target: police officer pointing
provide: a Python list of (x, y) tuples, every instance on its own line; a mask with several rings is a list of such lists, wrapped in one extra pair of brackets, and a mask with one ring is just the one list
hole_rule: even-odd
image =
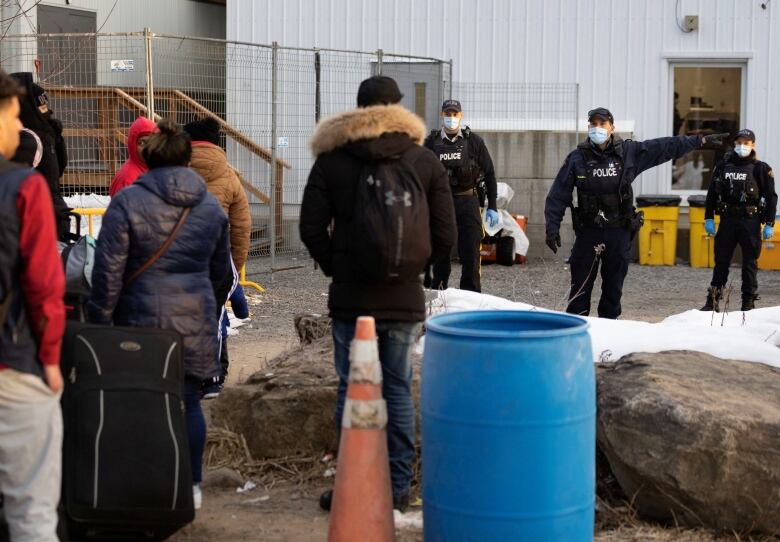
[[(468, 126), (461, 127), (462, 109), (460, 102), (456, 100), (447, 100), (443, 102), (441, 115), (443, 126), (442, 130), (433, 130), (423, 144), (436, 154), (449, 173), (450, 185), (453, 193), (458, 233), (458, 253), (462, 268), (460, 289), (481, 292), (480, 271), (480, 243), (483, 236), (483, 231), (477, 187), (478, 182), (483, 179), (486, 187), (487, 205), (486, 219), (491, 227), (496, 226), (499, 221), (496, 205), (497, 188), (493, 164), (491, 158), (482, 138), (471, 131)], [(446, 289), (451, 270), (450, 258), (433, 263), (433, 278), (429, 286), (433, 289)]]
[[(707, 193), (705, 212), (705, 230), (711, 235), (715, 235), (715, 265), (706, 303), (700, 311), (719, 311), (719, 302), (729, 274), (729, 266), (737, 243), (742, 248), (742, 311), (753, 310), (757, 297), (757, 261), (761, 248), (761, 236), (764, 240), (772, 238), (778, 197), (775, 191), (774, 177), (771, 167), (757, 158), (755, 150), (755, 135), (751, 130), (743, 129), (737, 133), (734, 150), (726, 154), (723, 160), (715, 166), (712, 180)], [(716, 235), (714, 218), (716, 213), (722, 218)]]
[[(598, 308), (599, 317), (615, 319), (621, 314), (622, 289), (629, 263), (631, 242), (642, 221), (634, 208), (632, 184), (635, 178), (645, 170), (684, 155), (705, 143), (719, 143), (729, 134), (667, 137), (642, 141), (624, 140), (614, 134), (614, 117), (607, 108), (597, 108), (588, 112), (588, 139), (582, 142), (566, 158), (547, 196), (545, 205), (546, 243), (555, 254), (561, 245), (559, 230), (566, 208), (570, 208), (576, 237), (570, 260), (571, 284), (567, 312), (580, 315), (589, 315), (592, 289), (601, 264), (602, 293)], [(573, 197), (576, 188), (577, 203), (575, 208)]]

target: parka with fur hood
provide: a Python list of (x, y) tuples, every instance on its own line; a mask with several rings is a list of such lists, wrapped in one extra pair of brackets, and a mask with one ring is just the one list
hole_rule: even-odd
[[(399, 284), (369, 284), (359, 280), (349, 255), (342, 249), (334, 248), (347, 246), (356, 185), (366, 162), (398, 156), (423, 141), (427, 129), (421, 119), (399, 104), (357, 108), (323, 120), (318, 126), (311, 140), (311, 147), (316, 159), (309, 176), (302, 202), (300, 221), (300, 236), (312, 256), (326, 275), (332, 277), (329, 299), (330, 316), (348, 321), (362, 315), (373, 316), (378, 320), (423, 321), (425, 317), (425, 299), (421, 279)], [(448, 256), (456, 238), (454, 207), (447, 172), (433, 153), (422, 148), (413, 160), (412, 165), (427, 195), (432, 251), (431, 261)], [(332, 236), (329, 228), (333, 222)]]

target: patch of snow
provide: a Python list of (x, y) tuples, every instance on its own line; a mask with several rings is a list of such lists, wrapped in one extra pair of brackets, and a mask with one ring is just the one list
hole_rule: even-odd
[[(628, 354), (638, 352), (659, 352), (673, 350), (688, 350), (702, 352), (721, 358), (763, 363), (780, 368), (780, 306), (755, 309), (748, 312), (715, 313), (692, 310), (671, 316), (658, 323), (651, 323), (627, 320), (613, 320), (588, 317), (594, 362), (613, 362)], [(556, 312), (524, 303), (510, 301), (499, 297), (448, 288), (429, 303), (429, 315), (469, 310), (516, 310)], [(417, 352), (421, 353), (424, 346), (424, 339), (417, 345)]]

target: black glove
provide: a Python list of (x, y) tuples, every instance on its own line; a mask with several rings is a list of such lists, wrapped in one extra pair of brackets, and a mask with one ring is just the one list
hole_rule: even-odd
[(550, 249), (553, 253), (557, 253), (558, 247), (561, 247), (561, 241), (560, 234), (556, 232), (557, 233), (548, 233), (546, 237), (546, 244)]
[(729, 137), (731, 133), (717, 133), (708, 135), (702, 137), (702, 146), (709, 145), (722, 146)]

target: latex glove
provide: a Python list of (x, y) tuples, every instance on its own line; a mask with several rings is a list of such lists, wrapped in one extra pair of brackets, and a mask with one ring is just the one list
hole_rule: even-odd
[(556, 232), (557, 233), (551, 234), (553, 233), (548, 233), (546, 237), (546, 245), (551, 249), (553, 253), (557, 253), (558, 247), (561, 247), (561, 241), (560, 234)]
[(711, 236), (714, 236), (716, 233), (716, 229), (714, 219), (705, 219), (704, 225), (706, 233)]
[(763, 240), (767, 240), (772, 238), (774, 235), (774, 229), (773, 225), (765, 224), (763, 230)]
[(725, 141), (730, 135), (730, 133), (718, 133), (714, 134), (703, 136), (702, 141), (702, 146), (709, 145), (723, 145)]
[(489, 208), (486, 212), (486, 220), (489, 227), (492, 228), (496, 227), (499, 223), (499, 215), (497, 211)]

